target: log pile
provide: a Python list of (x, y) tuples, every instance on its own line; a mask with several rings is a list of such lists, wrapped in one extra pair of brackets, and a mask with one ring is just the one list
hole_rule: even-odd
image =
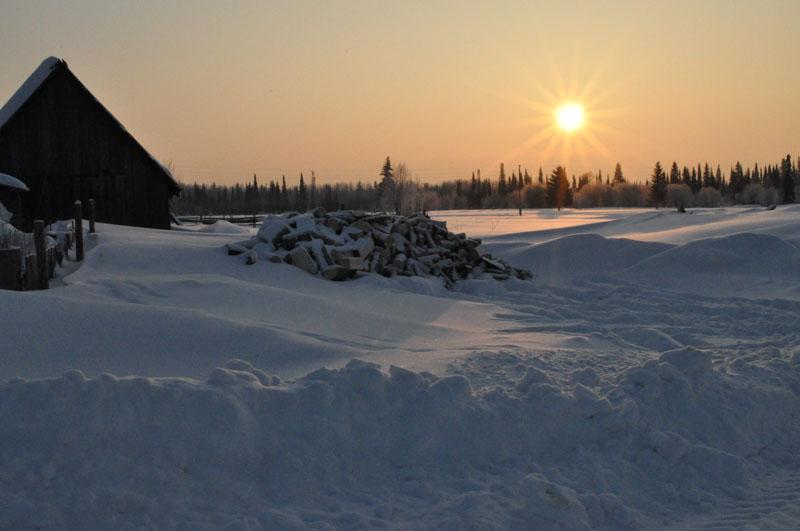
[(367, 273), (374, 273), (389, 277), (397, 275), (439, 277), (449, 289), (458, 280), (476, 278), (486, 274), (498, 280), (511, 278), (526, 279), (532, 276), (529, 271), (515, 268), (485, 252), (479, 239), (468, 238), (465, 234), (455, 234), (447, 230), (445, 222), (433, 220), (424, 215), (398, 216), (387, 214), (375, 214), (356, 211), (338, 211), (327, 214), (322, 207), (303, 214), (291, 213), (278, 216), (270, 216), (264, 221), (255, 237), (245, 241), (226, 245), (229, 255), (245, 255), (247, 264), (253, 264), (260, 260), (291, 264), (310, 273), (331, 280), (343, 280)]

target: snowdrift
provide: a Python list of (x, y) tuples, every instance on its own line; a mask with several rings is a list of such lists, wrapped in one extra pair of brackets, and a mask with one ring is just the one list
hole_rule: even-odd
[[(524, 248), (510, 249), (502, 254), (507, 258), (546, 277), (570, 277), (613, 273), (625, 269), (670, 247), (669, 245), (651, 242), (642, 242), (623, 238), (613, 239), (590, 233), (567, 236), (537, 245)], [(502, 249), (501, 245), (495, 244), (490, 247), (494, 250)]]
[(754, 208), (693, 210), (685, 214), (618, 209), (564, 212), (564, 227), (555, 212), (531, 212), (515, 232), (514, 212), (450, 212), (449, 227), (479, 235), (494, 254), (542, 273), (532, 281), (461, 278), (448, 290), (439, 278), (370, 275), (339, 284), (281, 264), (245, 265), (245, 256), (229, 257), (224, 248), (256, 230), (222, 224), (207, 230), (159, 231), (101, 224), (87, 240), (86, 261), (59, 271), (55, 290), (0, 294), (0, 528), (174, 528), (247, 529), (370, 528), (593, 529), (730, 528), (795, 529), (800, 511), (800, 366), (798, 261), (800, 208), (782, 206), (772, 211)]
[(211, 224), (205, 225), (198, 230), (198, 232), (203, 232), (221, 234), (248, 234), (251, 232), (248, 228), (236, 225), (226, 220), (218, 220)]
[(800, 249), (778, 237), (767, 234), (742, 233), (728, 236), (696, 240), (673, 248), (641, 261), (619, 275), (627, 280), (659, 288), (708, 294), (720, 293), (720, 284), (725, 285), (724, 293), (729, 293), (732, 287), (740, 296), (745, 295), (769, 297), (776, 296), (792, 297), (797, 293), (793, 286), (800, 277)]
[[(355, 529), (391, 526), (588, 529), (651, 526), (654, 513), (668, 515), (684, 506), (711, 507), (717, 496), (746, 488), (757, 462), (792, 462), (798, 449), (800, 375), (797, 365), (779, 358), (756, 363), (741, 359), (715, 364), (710, 353), (686, 348), (667, 352), (657, 358), (624, 371), (611, 381), (559, 383), (558, 376), (530, 366), (515, 383), (476, 391), (463, 375), (440, 377), (391, 366), (386, 374), (375, 364), (354, 360), (339, 370), (320, 369), (287, 383), (238, 359), (212, 371), (206, 380), (119, 378), (106, 373), (92, 380), (73, 370), (56, 379), (29, 381), (18, 379), (0, 386), (0, 464), (2, 470), (0, 527), (86, 527), (299, 528), (333, 525)], [(760, 385), (745, 384), (735, 374), (759, 373)]]

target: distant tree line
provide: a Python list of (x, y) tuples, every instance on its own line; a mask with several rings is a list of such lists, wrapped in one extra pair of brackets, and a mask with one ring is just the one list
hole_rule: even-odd
[(519, 166), (508, 175), (502, 163), (496, 178), (482, 177), (479, 169), (470, 178), (433, 184), (415, 180), (404, 162), (393, 165), (388, 156), (378, 174), (380, 180), (318, 185), (313, 170), (308, 183), (302, 172), (296, 185), (287, 186), (286, 177), (260, 185), (255, 174), (251, 182), (231, 185), (201, 184), (183, 185), (181, 196), (172, 202), (173, 211), (180, 215), (211, 215), (232, 214), (245, 215), (309, 210), (321, 206), (330, 211), (341, 209), (403, 213), (456, 209), (506, 208), (619, 207), (714, 207), (732, 204), (772, 204), (794, 202), (800, 190), (799, 160), (794, 162), (789, 154), (778, 164), (744, 169), (738, 161), (726, 174), (718, 164), (714, 170), (707, 164), (681, 168), (675, 161), (667, 171), (658, 161), (645, 183), (633, 183), (626, 178), (618, 162), (612, 174), (588, 172), (568, 178), (566, 167), (558, 166), (546, 175), (540, 166), (535, 176)]

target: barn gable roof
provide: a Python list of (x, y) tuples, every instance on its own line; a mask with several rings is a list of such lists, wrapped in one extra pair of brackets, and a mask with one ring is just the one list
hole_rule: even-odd
[(36, 91), (49, 76), (59, 62), (64, 62), (56, 57), (47, 57), (40, 65), (27, 79), (0, 110), (0, 130), (5, 125), (8, 120), (14, 116), (19, 109)]
[(160, 168), (168, 179), (172, 182), (175, 193), (179, 193), (180, 187), (177, 181), (170, 171), (146, 150), (108, 110), (93, 95), (68, 68), (65, 60), (51, 56), (44, 60), (39, 66), (27, 79), (0, 110), (0, 131), (20, 109), (39, 89), (53, 73), (60, 68), (65, 69), (86, 92), (108, 115), (133, 142), (140, 147), (145, 154)]

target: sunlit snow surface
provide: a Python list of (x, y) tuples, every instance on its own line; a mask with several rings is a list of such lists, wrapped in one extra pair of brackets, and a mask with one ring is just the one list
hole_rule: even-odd
[(222, 247), (253, 232), (226, 223), (166, 232), (99, 224), (82, 265), (68, 264), (47, 292), (0, 292), (0, 528), (148, 528), (305, 529), (309, 528), (636, 529), (796, 529), (800, 523), (800, 206), (689, 210), (608, 210), (436, 212), (450, 230), (480, 237), (489, 251), (537, 274), (532, 282), (479, 279), (460, 282), (452, 293), (432, 279), (367, 277), (344, 283), (327, 282), (290, 266), (260, 262), (250, 267)]

